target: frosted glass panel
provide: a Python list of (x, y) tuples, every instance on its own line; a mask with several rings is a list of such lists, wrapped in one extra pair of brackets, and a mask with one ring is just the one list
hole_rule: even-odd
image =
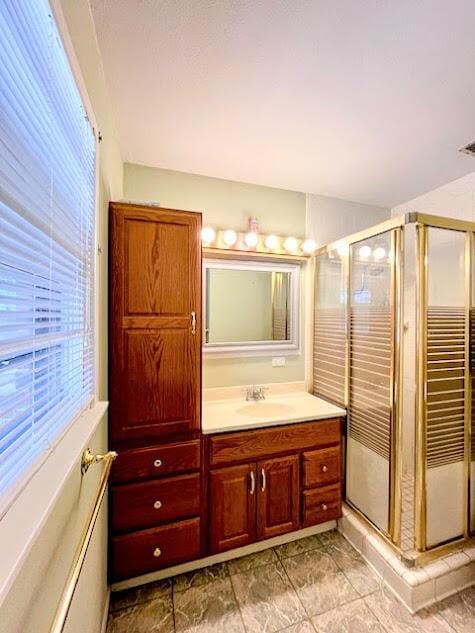
[(428, 274), (427, 341), (427, 403), (426, 407), (427, 439), (427, 546), (431, 547), (462, 535), (464, 527), (464, 497), (466, 489), (464, 479), (464, 366), (467, 352), (465, 341), (465, 270), (464, 265), (465, 233), (430, 227), (428, 231), (428, 247), (427, 268)]
[(316, 268), (315, 314), (314, 335), (314, 394), (343, 406), (345, 402), (345, 351), (346, 329), (346, 278), (344, 272), (343, 259), (346, 253), (335, 250), (317, 257)]
[(391, 295), (391, 233), (388, 232), (352, 245), (350, 279), (351, 286), (350, 305), (350, 392), (348, 430), (347, 469), (347, 498), (382, 531), (388, 532), (389, 518), (391, 399), (392, 302)]

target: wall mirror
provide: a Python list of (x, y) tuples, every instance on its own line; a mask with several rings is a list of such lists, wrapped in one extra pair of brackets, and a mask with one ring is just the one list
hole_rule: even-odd
[(212, 354), (242, 355), (284, 353), (297, 353), (299, 346), (299, 299), (300, 265), (265, 262), (221, 260), (205, 260), (203, 264), (203, 286), (204, 298), (203, 331), (204, 353)]

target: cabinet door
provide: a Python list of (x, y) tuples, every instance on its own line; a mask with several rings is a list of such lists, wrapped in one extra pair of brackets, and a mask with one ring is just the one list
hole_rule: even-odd
[(111, 329), (110, 352), (111, 382), (111, 437), (113, 444), (129, 440), (149, 440), (200, 429), (201, 328), (201, 273), (200, 214), (117, 203), (112, 203), (110, 209), (110, 262), (111, 278), (110, 317)]
[(299, 455), (263, 460), (257, 463), (258, 494), (257, 509), (257, 534), (259, 539), (266, 539), (298, 529), (299, 523)]
[(220, 552), (249, 544), (256, 540), (256, 480), (255, 463), (247, 464), (210, 471), (210, 543), (212, 552)]

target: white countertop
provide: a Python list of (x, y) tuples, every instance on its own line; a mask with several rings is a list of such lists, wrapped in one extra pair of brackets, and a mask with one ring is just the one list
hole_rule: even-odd
[(267, 395), (265, 400), (257, 401), (246, 401), (243, 396), (239, 398), (226, 398), (213, 400), (203, 399), (202, 426), (202, 433), (209, 434), (258, 428), (345, 416), (345, 409), (338, 407), (308, 393), (304, 391)]

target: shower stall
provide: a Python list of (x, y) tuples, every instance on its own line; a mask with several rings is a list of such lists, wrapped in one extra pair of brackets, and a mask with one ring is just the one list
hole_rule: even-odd
[(475, 530), (475, 439), (472, 400), (472, 381), (471, 350), (474, 338), (475, 282), (474, 223), (415, 213), (408, 213), (319, 249), (316, 255), (316, 271), (314, 341), (314, 394), (348, 408), (345, 440), (346, 502), (392, 544), (406, 561), (413, 562), (424, 557), (426, 552), (440, 551), (471, 537)]

